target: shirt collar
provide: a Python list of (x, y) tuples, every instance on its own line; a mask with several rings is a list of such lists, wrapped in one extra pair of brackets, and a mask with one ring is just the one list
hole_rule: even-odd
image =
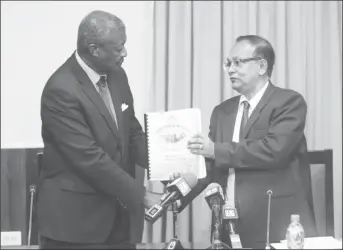
[(248, 101), (248, 102), (250, 106), (250, 110), (254, 110), (254, 109), (257, 105), (261, 99), (269, 84), (269, 81), (267, 81), (263, 87), (264, 88), (260, 89), (249, 101), (244, 95), (242, 95), (240, 97), (239, 105), (240, 103), (240, 106), (243, 101)]
[(87, 65), (82, 59), (79, 55), (76, 49), (75, 56), (77, 61), (81, 67), (85, 72), (95, 87), (101, 76), (102, 75), (100, 75)]

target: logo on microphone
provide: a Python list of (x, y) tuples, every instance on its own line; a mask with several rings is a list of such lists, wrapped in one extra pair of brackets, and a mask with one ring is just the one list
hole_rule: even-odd
[(150, 211), (149, 209), (149, 214), (152, 216), (154, 216), (158, 210), (156, 207), (153, 207)]
[(158, 216), (158, 214), (162, 212), (163, 210), (163, 209), (160, 205), (156, 204), (152, 206), (145, 214), (145, 218), (149, 221), (155, 220)]
[(169, 244), (167, 249), (174, 249), (176, 244), (176, 240), (175, 242), (174, 240), (169, 243), (171, 244)]
[(218, 187), (215, 187), (207, 191), (206, 196), (209, 196), (215, 193), (220, 192)]
[(223, 219), (237, 219), (238, 217), (236, 209), (234, 208), (223, 206)]
[(186, 196), (191, 190), (190, 186), (187, 183), (184, 179), (179, 179), (181, 180), (177, 183), (176, 184), (176, 185), (181, 193), (183, 195), (181, 196)]

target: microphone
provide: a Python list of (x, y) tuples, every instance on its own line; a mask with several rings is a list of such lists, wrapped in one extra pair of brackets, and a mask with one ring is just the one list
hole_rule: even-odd
[(208, 188), (205, 194), (205, 199), (207, 203), (212, 211), (212, 221), (211, 226), (212, 236), (211, 236), (213, 245), (217, 245), (222, 243), (220, 239), (220, 232), (222, 228), (220, 227), (222, 226), (220, 213), (221, 207), (224, 204), (223, 191), (221, 187), (218, 183), (211, 183)]
[(33, 206), (34, 196), (36, 192), (36, 186), (33, 184), (29, 186), (30, 196), (30, 208), (29, 213), (30, 211), (29, 217), (29, 221), (28, 238), (28, 246), (30, 246), (31, 242), (31, 238), (32, 222)]
[(214, 214), (215, 223), (220, 223), (220, 210), (222, 205), (224, 204), (223, 191), (220, 185), (216, 183), (211, 183), (209, 186), (209, 187), (205, 194), (205, 199), (207, 203), (212, 211), (213, 216)]
[(208, 188), (205, 194), (205, 199), (211, 210), (212, 210), (218, 206), (222, 206), (224, 203), (223, 191), (221, 187), (218, 183), (211, 183), (208, 187)]
[(271, 197), (273, 193), (271, 190), (269, 190), (267, 191), (268, 199), (268, 205), (267, 222), (267, 226), (266, 243), (266, 248), (264, 249), (270, 249), (269, 235), (270, 231), (270, 209), (271, 201)]
[(195, 187), (198, 181), (196, 176), (195, 175), (191, 173), (187, 173), (178, 178), (171, 183), (166, 186), (168, 193), (161, 198), (161, 202), (162, 203), (153, 205), (145, 214), (145, 218), (148, 222), (153, 223), (159, 218), (160, 218), (162, 214), (166, 209), (166, 208), (179, 198), (181, 196), (183, 197), (187, 195), (191, 190), (191, 189)]
[(224, 221), (228, 222), (229, 223), (225, 225), (228, 226), (229, 236), (231, 243), (231, 247), (234, 249), (238, 249), (242, 248), (242, 246), (239, 234), (235, 232), (235, 223), (234, 221), (238, 220), (238, 214), (236, 209), (231, 207), (229, 204), (224, 204), (222, 210), (222, 217)]

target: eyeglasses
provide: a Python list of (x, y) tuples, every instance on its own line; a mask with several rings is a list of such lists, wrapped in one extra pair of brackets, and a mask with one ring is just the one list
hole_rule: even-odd
[(227, 58), (226, 61), (223, 66), (226, 71), (228, 69), (233, 65), (234, 68), (238, 68), (242, 66), (242, 64), (251, 61), (260, 60), (264, 59), (260, 57), (251, 57), (249, 58), (237, 58), (232, 60), (232, 61)]

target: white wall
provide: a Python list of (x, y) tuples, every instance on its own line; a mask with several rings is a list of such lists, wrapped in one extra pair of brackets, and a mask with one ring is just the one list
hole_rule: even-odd
[(148, 72), (145, 68), (152, 44), (150, 40), (152, 31), (153, 1), (108, 1), (104, 2), (98, 1), (88, 1), (78, 2), (74, 1), (58, 2), (53, 1), (11, 2), (1, 2), (1, 148), (26, 148), (43, 146), (40, 131), (41, 127), (40, 112), (40, 99), (43, 88), (50, 75), (75, 51), (78, 26), (83, 17), (92, 10), (103, 10), (115, 14), (123, 20), (127, 28), (127, 44), (128, 56), (123, 65), (127, 73), (135, 101), (137, 116), (142, 123), (146, 107), (145, 96), (149, 80)]

